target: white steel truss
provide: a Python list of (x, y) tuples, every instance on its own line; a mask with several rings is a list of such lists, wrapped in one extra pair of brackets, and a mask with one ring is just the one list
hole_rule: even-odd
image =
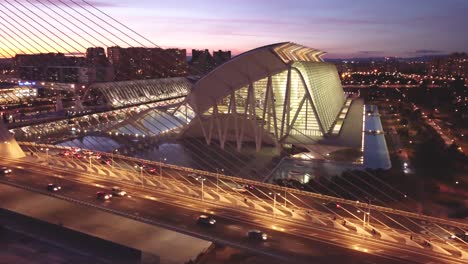
[(227, 96), (212, 100), (211, 108), (201, 113), (197, 113), (197, 117), (189, 124), (184, 133), (188, 136), (197, 136), (198, 130), (205, 139), (207, 144), (211, 144), (215, 139), (223, 149), (227, 141), (235, 141), (238, 150), (240, 151), (244, 142), (254, 142), (258, 152), (264, 143), (279, 147), (288, 141), (289, 136), (300, 135), (315, 139), (323, 137), (329, 134), (343, 106), (345, 99), (336, 69), (333, 65), (322, 62), (291, 62), (287, 69), (271, 74), (258, 80), (251, 80), (248, 85), (232, 90)]

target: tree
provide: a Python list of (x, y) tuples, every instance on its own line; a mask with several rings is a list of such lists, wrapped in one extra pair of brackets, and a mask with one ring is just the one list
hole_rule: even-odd
[(416, 146), (414, 162), (415, 167), (417, 172), (421, 173), (424, 177), (428, 177), (435, 178), (442, 180), (450, 180), (453, 175), (454, 170), (453, 165), (454, 167), (453, 159), (451, 159), (447, 152), (447, 148), (445, 147), (444, 143), (439, 137), (434, 137), (424, 141)]

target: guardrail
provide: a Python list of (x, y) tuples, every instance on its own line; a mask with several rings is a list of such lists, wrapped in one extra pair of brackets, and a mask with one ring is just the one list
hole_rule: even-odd
[[(217, 178), (223, 180), (263, 187), (280, 192), (285, 192), (323, 200), (356, 206), (357, 202), (355, 201), (349, 200), (342, 198), (310, 192), (300, 190), (252, 180), (211, 172), (184, 167), (179, 166), (156, 161), (146, 160), (118, 154), (114, 154), (114, 159), (120, 159), (130, 161), (141, 164), (147, 164), (175, 170), (187, 173), (192, 173), (205, 176)], [(399, 215), (435, 223), (449, 225), (458, 227), (462, 229), (468, 229), (468, 224), (452, 220), (429, 216), (411, 212), (386, 207), (377, 205), (370, 205), (366, 204), (365, 207), (382, 212)], [(20, 146), (40, 148), (45, 148), (63, 150), (70, 150), (73, 148), (69, 147), (42, 144), (38, 144), (31, 142), (17, 142)], [(102, 156), (110, 157), (112, 154), (103, 152)]]

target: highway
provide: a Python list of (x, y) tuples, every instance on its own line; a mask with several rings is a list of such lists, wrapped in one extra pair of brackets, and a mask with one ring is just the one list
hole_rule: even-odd
[[(239, 193), (226, 184), (243, 183), (242, 179), (219, 175), (219, 179), (204, 176), (203, 187), (201, 181), (189, 176), (191, 172), (186, 172), (175, 166), (165, 165), (161, 168), (145, 161), (118, 155), (114, 155), (114, 166), (103, 164), (97, 160), (91, 161), (93, 169), (89, 170), (89, 163), (85, 157), (77, 158), (63, 157), (54, 149), (50, 149), (48, 153), (50, 160), (50, 164), (75, 170), (88, 171), (101, 178), (111, 178), (160, 190), (169, 190), (190, 197), (201, 197), (202, 186), (205, 200), (217, 203), (224, 203), (228, 206), (235, 206), (244, 205), (242, 209), (257, 210), (271, 215), (274, 211), (277, 216), (289, 217), (308, 225), (312, 222), (335, 227), (342, 219), (347, 221), (346, 227), (338, 226), (342, 229), (351, 229), (360, 234), (370, 236), (376, 236), (370, 230), (375, 229), (382, 238), (393, 242), (397, 241), (416, 246), (423, 247), (426, 241), (434, 245), (437, 250), (449, 254), (459, 255), (468, 250), (466, 241), (448, 239), (453, 234), (464, 233), (466, 229), (466, 224), (438, 218), (433, 218), (406, 211), (401, 211), (375, 205), (375, 203), (370, 206), (365, 202), (352, 201), (305, 192), (296, 191), (272, 185), (254, 182), (255, 188), (247, 192)], [(363, 214), (371, 215), (371, 222), (364, 224)], [(134, 165), (139, 166), (146, 162), (148, 167), (135, 170)], [(45, 163), (43, 152), (36, 155), (42, 155), (41, 162)], [(158, 175), (160, 170), (164, 172), (162, 176)], [(435, 242), (439, 243), (442, 247), (436, 246)]]
[[(246, 198), (250, 204), (255, 203), (255, 208), (272, 212), (275, 203), (275, 212), (287, 215), (292, 215), (291, 208), (297, 213), (302, 212), (307, 217), (308, 213), (320, 212), (332, 219), (333, 215), (350, 218), (355, 221), (360, 222), (364, 211), (368, 211), (369, 207), (366, 201), (345, 201), (341, 199), (329, 200), (330, 197), (298, 192), (290, 193), (290, 191), (277, 186), (273, 189), (271, 185), (254, 182), (254, 189), (241, 193), (232, 190), (232, 184), (243, 183), (242, 179), (227, 180), (221, 175), (219, 179), (211, 177), (204, 177), (204, 194), (216, 197), (220, 194), (236, 203), (241, 202)], [(157, 188), (163, 188), (184, 189), (188, 195), (201, 196), (201, 182), (189, 176), (189, 172), (181, 171), (172, 167), (160, 167), (150, 164), (139, 173), (139, 169), (133, 167), (143, 165), (135, 161), (122, 159), (116, 157), (112, 166), (96, 161), (92, 162), (93, 170), (97, 173), (101, 172), (105, 175), (112, 175), (113, 171), (118, 171), (118, 177), (122, 178), (125, 174), (127, 179), (137, 184), (144, 178), (145, 186), (153, 186)], [(390, 208), (376, 207), (373, 201), (371, 219), (373, 225), (381, 226), (401, 234), (402, 229), (408, 238), (411, 234), (414, 237), (423, 234), (435, 236), (426, 238), (442, 240), (447, 238), (453, 233), (461, 233), (465, 231), (459, 228), (456, 222), (448, 222), (443, 219), (432, 218), (428, 219), (421, 215), (415, 214), (410, 211), (395, 211)], [(70, 166), (74, 164), (77, 168), (87, 170), (89, 166), (87, 159), (61, 158), (54, 157), (54, 162), (61, 160), (61, 163)], [(338, 208), (329, 201), (336, 201), (341, 206)], [(50, 149), (50, 156), (59, 154)], [(162, 177), (158, 174), (162, 171)], [(273, 193), (277, 194), (275, 199)]]
[[(115, 210), (157, 221), (198, 234), (203, 238), (209, 236), (239, 244), (266, 255), (289, 259), (295, 263), (301, 262), (334, 263), (346, 261), (348, 263), (426, 263), (430, 262), (441, 263), (463, 263), (462, 259), (437, 253), (425, 248), (419, 248), (386, 242), (379, 239), (359, 236), (342, 230), (338, 228), (318, 228), (311, 225), (300, 225), (295, 222), (278, 219), (253, 212), (250, 213), (208, 203), (203, 203), (199, 200), (131, 186), (120, 183), (130, 193), (130, 197), (116, 198), (109, 202), (101, 202), (96, 199), (95, 193), (100, 190), (109, 189), (117, 183), (111, 180), (95, 180), (83, 177), (79, 177), (79, 173), (68, 173), (58, 170), (28, 163), (5, 161), (1, 164), (17, 167), (12, 175), (2, 176), (2, 181), (43, 190), (49, 182), (59, 183), (63, 188), (60, 195), (91, 203), (101, 207)], [(261, 229), (268, 233), (272, 239), (264, 243), (253, 244), (246, 240), (245, 232), (250, 229)], [(215, 228), (206, 228), (198, 226), (195, 222), (196, 217), (204, 211), (214, 214), (218, 222)], [(27, 167), (28, 170), (18, 169)]]

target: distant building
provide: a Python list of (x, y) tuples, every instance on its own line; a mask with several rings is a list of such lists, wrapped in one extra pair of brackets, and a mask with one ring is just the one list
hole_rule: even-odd
[(454, 53), (450, 55), (445, 57), (436, 58), (432, 60), (428, 63), (428, 73), (432, 75), (451, 77), (459, 76), (460, 77), (468, 77), (468, 55), (465, 53)]
[(193, 49), (192, 52), (192, 58), (190, 62), (190, 70), (191, 74), (196, 75), (202, 75), (206, 74), (212, 70), (216, 67), (230, 60), (231, 58), (231, 51), (221, 51), (223, 50), (214, 51), (212, 56), (207, 49), (203, 50), (199, 50)]
[(115, 76), (115, 80), (119, 81), (126, 80), (135, 80), (174, 77), (186, 76), (188, 72), (188, 68), (186, 60), (186, 50), (182, 49), (143, 48), (141, 47), (123, 48), (119, 47), (109, 47), (107, 50), (109, 60), (114, 69)]
[(219, 50), (213, 52), (213, 59), (216, 67), (230, 60), (231, 58), (231, 51), (225, 51)]
[(203, 75), (209, 72), (215, 68), (215, 63), (213, 58), (208, 50), (209, 49), (201, 50), (192, 49), (192, 57), (190, 63), (190, 73), (194, 75)]
[(83, 57), (67, 56), (61, 53), (22, 54), (16, 54), (14, 61), (14, 67), (17, 77), (23, 80), (32, 81), (68, 83), (76, 83), (85, 84), (95, 82), (112, 80), (113, 76), (110, 67), (105, 58), (100, 57), (99, 52), (103, 48), (92, 48), (87, 50), (87, 56)]

